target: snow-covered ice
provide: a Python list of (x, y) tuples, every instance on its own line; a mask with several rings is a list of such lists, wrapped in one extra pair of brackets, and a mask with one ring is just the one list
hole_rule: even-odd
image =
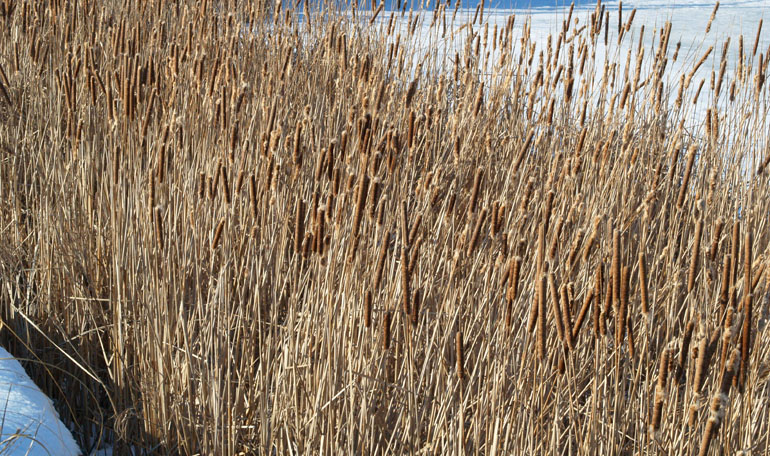
[(35, 384), (28, 376), (19, 362), (0, 346), (0, 455), (11, 456), (76, 456), (82, 454), (70, 432), (60, 420), (51, 400)]

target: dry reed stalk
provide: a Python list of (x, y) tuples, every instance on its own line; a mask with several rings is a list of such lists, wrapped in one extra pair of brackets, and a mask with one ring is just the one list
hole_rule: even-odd
[(658, 434), (661, 425), (663, 406), (666, 395), (669, 371), (669, 358), (670, 354), (668, 348), (664, 348), (661, 354), (659, 365), (658, 375), (655, 390), (652, 418), (652, 422), (650, 428), (653, 435)]
[[(351, 237), (354, 243), (358, 238), (363, 215), (363, 211), (366, 201), (367, 191), (369, 183), (369, 178), (363, 170), (358, 182), (358, 186), (356, 196), (356, 202)], [(365, 170), (365, 167), (361, 168)]]
[(691, 293), (695, 286), (695, 281), (697, 276), (700, 251), (700, 244), (703, 227), (703, 221), (700, 217), (696, 225), (690, 263), (688, 271), (688, 279), (687, 290), (688, 294)]
[(546, 279), (545, 274), (541, 272), (538, 284), (537, 297), (537, 312), (536, 316), (537, 322), (537, 337), (536, 342), (538, 359), (542, 362), (546, 359), (546, 337), (545, 333), (546, 329)]
[(734, 321), (735, 316), (734, 309), (728, 306), (724, 319), (722, 334), (722, 350), (720, 358), (719, 372), (723, 372), (727, 361), (727, 356), (729, 349), (731, 340), (735, 332)]
[(464, 367), (464, 355), (463, 338), (462, 331), (457, 331), (455, 339), (456, 363), (456, 371), (458, 378), (461, 382), (463, 381), (465, 376)]
[(742, 393), (744, 392), (745, 384), (749, 369), (749, 364), (751, 345), (751, 333), (753, 305), (752, 284), (752, 259), (753, 235), (751, 231), (747, 226), (744, 245), (744, 294), (745, 292), (743, 308), (744, 312), (743, 328), (741, 338), (741, 356), (739, 374), (739, 388)]
[(725, 309), (729, 301), (730, 289), (730, 276), (732, 268), (731, 263), (731, 255), (727, 254), (725, 257), (722, 269), (720, 290), (719, 299), (720, 306), (719, 309), (719, 313), (720, 317), (724, 315)]
[(620, 302), (622, 265), (621, 264), (621, 237), (619, 229), (615, 229), (613, 232), (612, 257), (611, 269), (612, 293), (612, 304), (613, 308), (617, 313), (617, 309)]
[(740, 226), (738, 220), (735, 220), (733, 225), (732, 236), (731, 267), (729, 289), (729, 306), (735, 308), (737, 304), (737, 270), (739, 261)]
[(373, 284), (373, 289), (378, 290), (380, 285), (384, 269), (385, 261), (388, 248), (390, 241), (390, 232), (386, 231), (383, 236), (380, 247), (377, 260)]
[(725, 415), (725, 411), (729, 403), (729, 390), (733, 380), (734, 375), (738, 365), (738, 355), (737, 350), (733, 350), (730, 359), (722, 376), (719, 392), (714, 394), (711, 405), (710, 411), (710, 415), (705, 427), (699, 452), (699, 456), (707, 456), (711, 442), (717, 434), (720, 425)]
[(386, 352), (390, 348), (391, 338), (391, 333), (390, 329), (391, 323), (391, 313), (388, 311), (386, 311), (383, 316), (382, 326), (383, 336), (383, 348)]

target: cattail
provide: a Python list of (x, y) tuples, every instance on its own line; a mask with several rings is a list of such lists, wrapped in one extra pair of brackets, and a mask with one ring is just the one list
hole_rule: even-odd
[(739, 253), (740, 231), (739, 221), (735, 219), (733, 227), (732, 234), (731, 269), (730, 273), (729, 296), (729, 302), (731, 307), (736, 307), (737, 295), (737, 269), (739, 262)]
[(470, 214), (475, 212), (476, 205), (477, 205), (479, 189), (483, 175), (483, 171), (480, 167), (476, 172), (474, 178), (472, 190), (469, 205), (468, 213)]
[(510, 266), (509, 275), (509, 286), (507, 295), (509, 301), (513, 301), (517, 298), (520, 273), (522, 259), (520, 256), (516, 256), (512, 261)]
[(156, 207), (154, 212), (155, 230), (156, 240), (158, 247), (158, 251), (163, 251), (164, 245), (164, 234), (162, 216), (160, 207)]
[(617, 324), (616, 341), (617, 348), (620, 348), (624, 342), (627, 324), (628, 312), (628, 305), (630, 268), (623, 265), (621, 274), (620, 297), (620, 303), (617, 315), (616, 326)]
[(683, 338), (679, 358), (679, 363), (676, 375), (676, 380), (680, 383), (684, 382), (687, 362), (689, 354), (689, 348), (695, 326), (694, 321), (688, 321)]
[(464, 379), (464, 352), (462, 331), (457, 331), (455, 340), (456, 342), (455, 348), (456, 350), (456, 368), (458, 379), (462, 382)]
[(601, 330), (601, 304), (603, 281), (603, 268), (601, 263), (597, 265), (595, 276), (594, 294), (596, 302), (593, 309), (593, 325), (595, 339), (604, 334)]
[(553, 203), (555, 195), (555, 192), (552, 190), (547, 194), (541, 222), (541, 226), (543, 226), (544, 234), (548, 233), (549, 229), (549, 222), (551, 215), (553, 207)]
[(720, 217), (719, 217), (716, 222), (712, 236), (712, 240), (711, 245), (709, 251), (709, 260), (713, 262), (716, 257), (717, 249), (718, 249), (719, 241), (724, 224), (724, 220)]
[(372, 300), (372, 292), (368, 289), (365, 294), (364, 303), (364, 324), (366, 328), (371, 328), (371, 322)]
[(566, 343), (566, 332), (563, 323), (563, 318), (560, 303), (560, 297), (558, 289), (555, 282), (555, 277), (553, 272), (549, 272), (547, 276), (548, 283), (551, 295), (552, 307), (552, 312), (554, 317), (554, 321), (559, 339)]
[(563, 321), (564, 336), (567, 346), (570, 350), (574, 349), (572, 333), (571, 305), (567, 285), (562, 285), (560, 289), (561, 317)]
[(725, 309), (729, 300), (730, 291), (729, 287), (730, 287), (731, 260), (731, 255), (727, 254), (725, 257), (722, 270), (720, 291), (719, 300), (720, 305), (719, 312), (720, 316), (724, 315)]
[(606, 335), (607, 332), (606, 321), (612, 310), (613, 297), (614, 291), (613, 292), (614, 284), (611, 276), (610, 277), (606, 288), (604, 301), (604, 305), (600, 320), (600, 331), (602, 336)]
[(646, 262), (644, 252), (640, 250), (638, 264), (639, 269), (638, 273), (639, 275), (640, 297), (641, 302), (642, 312), (645, 316), (649, 316), (649, 306), (647, 285)]
[(222, 182), (223, 193), (226, 205), (230, 205), (231, 201), (231, 197), (227, 172), (224, 166), (220, 166), (220, 178)]
[(687, 289), (688, 295), (694, 289), (696, 276), (697, 276), (700, 247), (700, 243), (703, 226), (703, 221), (702, 218), (697, 221), (694, 238), (690, 264), (688, 272), (688, 280)]
[(585, 263), (589, 257), (593, 247), (595, 244), (599, 233), (601, 218), (597, 216), (594, 220), (593, 228), (590, 236), (586, 242), (584, 248), (583, 252), (582, 259)]
[(363, 209), (365, 205), (369, 180), (364, 171), (359, 179), (358, 187), (356, 195), (356, 204), (354, 214), (353, 224), (351, 236), (354, 240), (358, 238), (361, 223), (363, 216)]
[(734, 350), (723, 374), (720, 387), (720, 391), (713, 396), (710, 411), (710, 416), (706, 424), (699, 452), (699, 456), (707, 456), (711, 442), (717, 434), (721, 422), (724, 417), (726, 408), (729, 401), (729, 391), (738, 361), (738, 353)]
[(223, 228), (224, 228), (225, 220), (223, 217), (218, 224), (215, 231), (213, 239), (211, 244), (211, 248), (212, 250), (216, 250), (218, 246), (221, 239)]
[(407, 238), (409, 240), (406, 242), (410, 243), (416, 239), (417, 237), (417, 233), (419, 229), (422, 219), (422, 213), (417, 213), (417, 214), (409, 232), (409, 234)]
[(753, 299), (751, 287), (752, 279), (752, 255), (753, 239), (752, 232), (747, 228), (745, 237), (744, 250), (744, 276), (745, 280), (744, 285), (745, 294), (744, 301), (744, 313), (743, 328), (741, 338), (741, 357), (739, 375), (739, 382), (740, 392), (744, 391), (746, 378), (748, 374), (751, 345), (751, 332), (753, 305)]
[(723, 373), (727, 360), (727, 356), (729, 349), (731, 340), (733, 336), (734, 329), (733, 325), (735, 316), (733, 308), (729, 307), (728, 306), (724, 319), (722, 334), (722, 350), (720, 358), (719, 371)]
[(662, 352), (660, 361), (657, 381), (655, 391), (651, 429), (653, 434), (657, 433), (660, 429), (664, 398), (665, 400), (669, 371), (669, 348), (664, 348)]
[(531, 128), (528, 133), (528, 134), (517, 155), (517, 158), (513, 168), (514, 173), (518, 172), (522, 162), (526, 156), (527, 152), (533, 141), (535, 132), (533, 128)]
[(756, 56), (756, 54), (763, 24), (763, 20), (764, 19), (760, 18), (755, 38), (752, 54), (752, 56)]
[(712, 23), (719, 8), (720, 4), (720, 2), (716, 2), (716, 3), (707, 24), (706, 31), (705, 33), (708, 34), (710, 30)]
[(391, 315), (389, 311), (386, 311), (383, 317), (382, 327), (383, 329), (383, 349), (387, 351), (390, 346), (391, 336), (390, 331), (391, 319)]
[(595, 288), (590, 288), (587, 293), (585, 297), (577, 318), (571, 330), (571, 335), (573, 342), (576, 340), (580, 330), (586, 317), (591, 303), (595, 295)]
[(678, 197), (677, 202), (677, 208), (680, 209), (682, 208), (686, 195), (690, 177), (697, 149), (697, 145), (693, 144), (688, 151), (687, 158), (687, 162)]
[(539, 360), (544, 361), (546, 356), (546, 337), (545, 333), (546, 329), (546, 309), (545, 305), (546, 297), (546, 276), (541, 272), (540, 275), (540, 280), (538, 284), (537, 315), (537, 338), (536, 342), (537, 346), (537, 355)]
[(376, 290), (378, 289), (381, 282), (388, 246), (390, 242), (390, 232), (385, 232), (382, 239), (379, 251), (378, 256), (375, 272), (373, 288)]
[(466, 254), (470, 256), (475, 249), (478, 242), (478, 238), (485, 219), (486, 218), (487, 210), (485, 207), (479, 214), (469, 242)]
[(421, 297), (420, 290), (414, 290), (412, 297), (411, 310), (411, 321), (412, 325), (416, 327), (419, 322), (419, 317), (420, 303)]
[(302, 249), (301, 244), (305, 236), (305, 228), (304, 224), (305, 214), (305, 202), (302, 200), (298, 200), (296, 205), (295, 222), (294, 245), (294, 249), (297, 254), (301, 253)]
[(415, 240), (411, 249), (412, 251), (409, 261), (408, 270), (410, 277), (411, 277), (416, 266), (419, 256), (419, 250), (424, 238), (421, 236)]
[(698, 354), (692, 386), (694, 394), (700, 394), (710, 362), (711, 358), (713, 354), (713, 350), (716, 344), (711, 344), (709, 338), (704, 335), (699, 342), (698, 349)]
[(548, 258), (552, 260), (555, 258), (559, 239), (562, 230), (564, 219), (563, 221), (563, 217), (559, 217), (556, 221), (554, 232), (553, 236), (552, 236), (550, 245), (548, 249)]
[(612, 256), (611, 271), (611, 276), (613, 292), (612, 297), (613, 307), (616, 311), (620, 301), (621, 283), (621, 249), (620, 242), (621, 244), (620, 232), (617, 228), (613, 232)]
[(570, 249), (567, 263), (570, 270), (577, 264), (576, 261), (578, 257), (578, 253), (580, 249), (580, 244), (584, 235), (584, 231), (581, 229), (579, 229), (576, 234), (572, 245)]
[(537, 263), (537, 273), (543, 272), (545, 263), (545, 226), (541, 223), (538, 228), (537, 251), (537, 255), (536, 259)]
[(206, 184), (206, 177), (204, 173), (199, 173), (198, 197), (199, 201), (205, 198)]

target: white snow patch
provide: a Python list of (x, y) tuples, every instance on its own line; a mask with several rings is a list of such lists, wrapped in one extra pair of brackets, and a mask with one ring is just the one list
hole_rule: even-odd
[(7, 456), (77, 456), (82, 454), (70, 432), (60, 420), (51, 400), (35, 384), (28, 376), (19, 362), (0, 346), (0, 454)]

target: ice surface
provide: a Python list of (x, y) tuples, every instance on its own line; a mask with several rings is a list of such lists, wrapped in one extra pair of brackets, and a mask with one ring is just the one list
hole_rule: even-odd
[(70, 432), (60, 420), (51, 400), (41, 391), (27, 375), (20, 363), (7, 352), (4, 348), (0, 347), (0, 454), (7, 456), (76, 456), (82, 454)]

